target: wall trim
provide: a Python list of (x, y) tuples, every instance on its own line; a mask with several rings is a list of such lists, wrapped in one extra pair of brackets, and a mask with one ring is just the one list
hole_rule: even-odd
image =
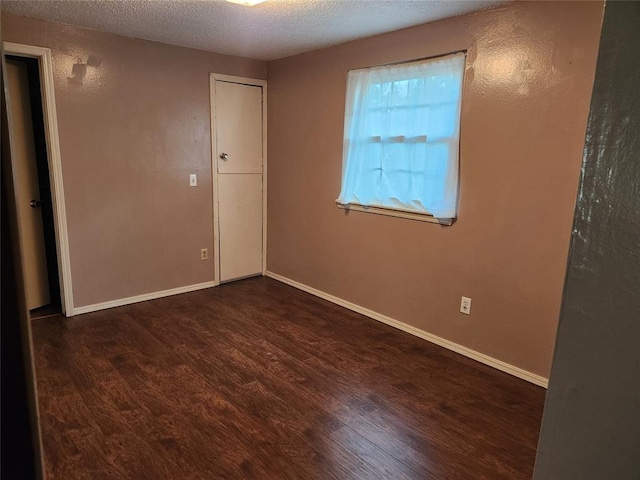
[(160, 291), (119, 299), (78, 307), (74, 308), (74, 315), (78, 315), (116, 307), (132, 304), (174, 295), (210, 288), (217, 286), (216, 282), (212, 281), (196, 284)]
[(381, 322), (457, 353), (504, 372), (544, 388), (548, 388), (548, 379), (466, 347), (455, 343), (394, 319), (314, 288), (268, 270), (266, 276), (316, 296), (370, 318)]

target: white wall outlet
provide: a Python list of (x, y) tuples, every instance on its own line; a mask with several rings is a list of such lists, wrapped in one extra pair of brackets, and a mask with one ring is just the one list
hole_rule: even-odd
[(207, 260), (208, 258), (208, 249), (204, 248), (205, 249), (201, 249), (201, 260)]
[(470, 315), (471, 309), (471, 305), (472, 299), (464, 296), (461, 298), (460, 311), (462, 313), (468, 315)]
[(189, 184), (192, 188), (193, 187), (197, 186), (197, 175), (195, 174), (190, 174), (189, 177)]

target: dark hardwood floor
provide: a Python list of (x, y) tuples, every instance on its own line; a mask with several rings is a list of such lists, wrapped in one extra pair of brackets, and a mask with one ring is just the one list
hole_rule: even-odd
[(254, 278), (210, 289), (64, 319), (59, 317), (33, 321), (42, 431), (48, 479), (386, 479), (531, 479), (545, 390), (268, 278)]

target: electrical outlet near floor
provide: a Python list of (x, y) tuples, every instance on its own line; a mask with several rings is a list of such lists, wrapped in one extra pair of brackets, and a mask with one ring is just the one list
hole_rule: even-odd
[(208, 258), (208, 249), (204, 248), (205, 249), (201, 249), (201, 260), (207, 260)]
[(460, 312), (467, 315), (470, 315), (471, 309), (471, 302), (472, 302), (471, 298), (465, 297), (463, 296), (461, 299)]

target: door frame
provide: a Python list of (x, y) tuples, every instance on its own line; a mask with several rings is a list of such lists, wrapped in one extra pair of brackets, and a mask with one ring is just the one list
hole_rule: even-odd
[(262, 224), (262, 275), (266, 275), (267, 247), (267, 84), (267, 80), (220, 74), (210, 72), (210, 99), (211, 157), (213, 214), (212, 219), (213, 227), (214, 285), (220, 285), (220, 236), (218, 220), (219, 214), (218, 181), (217, 161), (219, 153), (217, 149), (216, 118), (216, 111), (215, 82), (220, 81), (262, 87), (262, 93), (262, 199), (263, 205)]
[[(54, 89), (54, 82), (51, 51), (47, 48), (8, 42), (3, 42), (4, 55), (10, 55), (38, 59), (45, 133), (45, 139), (49, 169), (49, 178), (51, 189), (58, 268), (62, 313), (68, 317), (74, 315), (73, 295), (67, 223), (60, 150)], [(11, 128), (9, 128), (9, 135), (11, 138)]]

